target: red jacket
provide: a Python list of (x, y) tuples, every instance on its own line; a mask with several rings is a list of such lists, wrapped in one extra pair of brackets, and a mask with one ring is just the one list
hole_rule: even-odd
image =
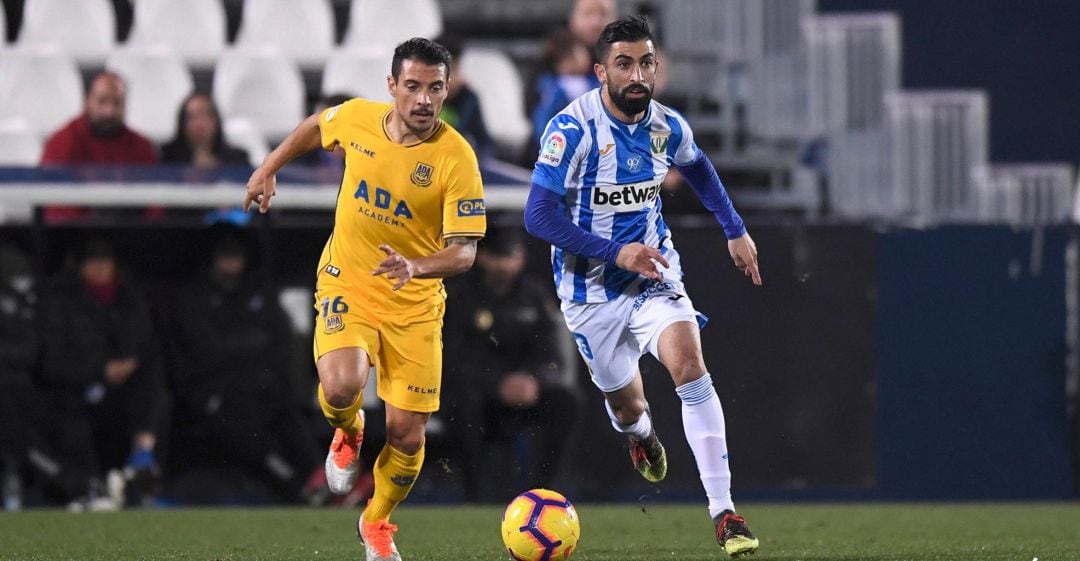
[(85, 113), (76, 118), (52, 135), (45, 144), (41, 165), (120, 164), (157, 164), (157, 156), (153, 147), (149, 140), (125, 126), (120, 134), (114, 137), (103, 138), (94, 135), (90, 129)]

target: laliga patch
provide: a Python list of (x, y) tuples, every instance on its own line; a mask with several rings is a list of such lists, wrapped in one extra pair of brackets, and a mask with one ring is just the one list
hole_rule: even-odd
[(559, 166), (565, 152), (567, 143), (565, 136), (561, 133), (557, 131), (553, 131), (545, 140), (543, 143), (539, 159), (540, 163), (555, 167)]
[(485, 215), (485, 203), (483, 199), (470, 199), (458, 201), (457, 205), (458, 211), (458, 216), (462, 217), (475, 216), (481, 216)]
[(324, 331), (329, 334), (341, 331), (344, 329), (344, 325), (341, 315), (332, 315), (325, 318)]
[(324, 120), (329, 123), (334, 117), (341, 107), (340, 103), (339, 105), (330, 108), (326, 111)]

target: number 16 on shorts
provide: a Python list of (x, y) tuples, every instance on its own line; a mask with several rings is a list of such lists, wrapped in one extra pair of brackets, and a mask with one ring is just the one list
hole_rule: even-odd
[(337, 296), (332, 299), (328, 296), (322, 300), (320, 304), (320, 309), (324, 324), (324, 331), (327, 333), (334, 333), (340, 331), (344, 328), (344, 324), (342, 314), (347, 313), (349, 308), (342, 296)]

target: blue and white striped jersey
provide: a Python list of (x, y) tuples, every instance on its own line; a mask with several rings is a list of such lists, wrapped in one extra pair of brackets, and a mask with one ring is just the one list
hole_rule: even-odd
[[(593, 234), (621, 243), (639, 242), (660, 249), (665, 256), (674, 251), (670, 232), (661, 215), (660, 185), (671, 166), (691, 164), (699, 155), (690, 126), (679, 113), (655, 101), (651, 102), (645, 119), (634, 125), (623, 124), (609, 113), (602, 103), (600, 89), (594, 89), (572, 102), (549, 122), (541, 141), (540, 150), (531, 181), (563, 196), (561, 210), (579, 227)], [(639, 278), (636, 273), (623, 270), (601, 260), (583, 258), (552, 247), (552, 264), (558, 296), (562, 299), (589, 303), (606, 302), (616, 297)]]

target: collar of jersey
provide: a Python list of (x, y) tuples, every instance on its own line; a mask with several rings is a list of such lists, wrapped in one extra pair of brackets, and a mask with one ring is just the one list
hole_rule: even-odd
[(646, 114), (642, 120), (634, 124), (637, 128), (633, 131), (630, 130), (631, 125), (623, 122), (613, 115), (607, 108), (602, 96), (602, 88), (599, 92), (599, 103), (602, 109), (608, 117), (611, 122), (615, 124), (631, 136), (636, 133), (638, 128), (645, 128), (651, 119), (651, 114), (652, 104), (650, 100), (646, 113)]
[(427, 139), (421, 140), (412, 144), (402, 144), (395, 142), (389, 133), (386, 127), (386, 124), (391, 111), (395, 108), (392, 106), (384, 112), (380, 119), (380, 127), (386, 139), (393, 144), (397, 144), (403, 147), (408, 148), (415, 147), (435, 139), (443, 130), (444, 126), (444, 122), (440, 119), (437, 120), (436, 125), (437, 130), (430, 135)]

